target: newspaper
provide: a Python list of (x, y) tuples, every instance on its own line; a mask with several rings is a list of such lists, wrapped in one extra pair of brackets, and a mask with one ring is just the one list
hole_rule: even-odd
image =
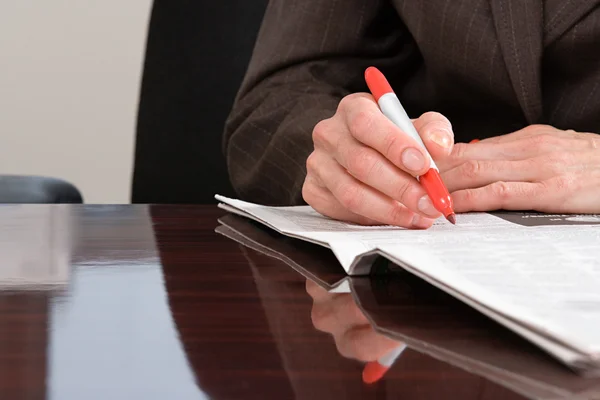
[(256, 220), (285, 235), (309, 241), (331, 249), (348, 275), (364, 275), (369, 273), (373, 260), (381, 255), (388, 258), (404, 268), (463, 301), (539, 346), (575, 370), (590, 374), (600, 373), (600, 216), (554, 215), (530, 213), (471, 213), (458, 215), (456, 227), (441, 218), (429, 230), (412, 230), (387, 226), (367, 227), (331, 220), (321, 215), (308, 206), (292, 207), (268, 207), (216, 195), (222, 209)]

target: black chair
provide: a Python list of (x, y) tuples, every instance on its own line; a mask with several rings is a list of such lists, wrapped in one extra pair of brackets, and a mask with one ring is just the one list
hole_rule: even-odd
[(37, 176), (0, 175), (0, 204), (76, 204), (83, 203), (83, 197), (77, 188), (72, 184), (66, 181), (56, 178)]
[(222, 151), (222, 136), (224, 124), (246, 70), (268, 0), (186, 1), (156, 0), (153, 6), (149, 29), (139, 108), (132, 190), (132, 203), (214, 203), (214, 193), (233, 196)]

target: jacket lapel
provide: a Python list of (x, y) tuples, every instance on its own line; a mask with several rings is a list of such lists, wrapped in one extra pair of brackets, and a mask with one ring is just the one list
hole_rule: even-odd
[(546, 0), (546, 6), (544, 11), (545, 15), (544, 40), (544, 46), (548, 46), (561, 36), (592, 10), (600, 5), (600, 0)]
[(490, 0), (494, 22), (500, 47), (514, 90), (526, 118), (530, 124), (540, 123), (543, 115), (541, 85), (541, 64), (543, 37), (543, 0)]

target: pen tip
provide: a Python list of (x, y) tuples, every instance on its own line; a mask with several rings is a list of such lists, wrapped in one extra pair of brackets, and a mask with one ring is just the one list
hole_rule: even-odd
[(446, 217), (446, 218), (448, 221), (454, 225), (456, 225), (456, 216), (453, 212)]

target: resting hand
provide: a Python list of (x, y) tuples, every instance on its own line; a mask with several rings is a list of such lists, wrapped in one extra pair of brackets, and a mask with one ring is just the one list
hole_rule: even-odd
[(545, 125), (533, 125), (516, 132), (470, 144), (456, 144), (450, 157), (446, 158), (440, 168), (443, 172), (442, 177), (452, 195), (456, 212), (504, 210), (530, 210), (552, 213), (600, 213), (600, 136), (592, 133), (582, 133), (561, 130)]
[(342, 294), (329, 293), (311, 280), (306, 280), (306, 290), (313, 299), (312, 318), (313, 324), (316, 329), (331, 334), (333, 337), (339, 353), (346, 358), (354, 359), (364, 362), (368, 362), (377, 360), (399, 346), (400, 343), (375, 332), (371, 325), (355, 303), (351, 295), (346, 293)]
[[(332, 218), (367, 225), (386, 224), (410, 228), (429, 228), (441, 214), (434, 208), (424, 190), (415, 178), (428, 170), (430, 163), (425, 151), (414, 139), (402, 133), (400, 129), (382, 114), (372, 96), (368, 94), (354, 94), (342, 99), (334, 116), (317, 124), (313, 131), (314, 151), (307, 160), (307, 174), (303, 188), (303, 199), (318, 212)], [(436, 113), (426, 113), (413, 122), (432, 157), (436, 161), (450, 154), (454, 140), (450, 123), (445, 117)]]

